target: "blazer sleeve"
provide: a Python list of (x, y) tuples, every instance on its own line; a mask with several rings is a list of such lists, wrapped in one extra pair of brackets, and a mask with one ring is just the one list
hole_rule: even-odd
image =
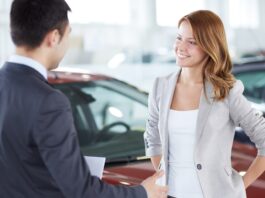
[(256, 147), (258, 150), (258, 155), (265, 156), (265, 120), (261, 112), (251, 107), (251, 103), (243, 96), (243, 92), (244, 88), (243, 83), (240, 81), (238, 79), (234, 86), (230, 91), (229, 95), (230, 115), (232, 119), (236, 125), (242, 127), (253, 143), (255, 143)]
[(145, 198), (147, 197), (146, 191), (141, 185), (133, 187), (117, 186), (107, 184), (103, 182), (98, 178), (91, 175), (86, 163), (81, 153), (73, 120), (70, 104), (67, 98), (59, 91), (55, 91), (47, 95), (42, 104), (33, 133), (33, 138), (38, 148), (40, 155), (50, 174), (55, 181), (58, 187), (67, 198), (79, 198), (98, 197), (104, 198), (108, 197), (119, 198), (123, 197), (128, 198), (138, 197)]
[(162, 150), (161, 141), (159, 133), (159, 129), (158, 125), (159, 121), (159, 108), (158, 101), (161, 93), (158, 92), (160, 84), (159, 83), (159, 79), (157, 78), (154, 82), (153, 87), (149, 95), (148, 100), (148, 116), (146, 124), (146, 129), (144, 133), (145, 151), (147, 156), (152, 157), (150, 156), (162, 155)]

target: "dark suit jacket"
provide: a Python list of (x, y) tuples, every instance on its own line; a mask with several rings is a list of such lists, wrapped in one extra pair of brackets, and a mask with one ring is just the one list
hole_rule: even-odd
[(92, 176), (80, 151), (69, 102), (65, 96), (60, 92), (52, 88), (38, 72), (29, 67), (13, 63), (6, 62), (0, 71), (0, 198), (59, 198), (63, 197), (76, 198), (94, 198), (98, 197), (111, 198), (147, 198), (146, 192), (142, 186), (138, 186), (130, 188), (123, 186), (113, 186), (104, 183), (96, 177)]

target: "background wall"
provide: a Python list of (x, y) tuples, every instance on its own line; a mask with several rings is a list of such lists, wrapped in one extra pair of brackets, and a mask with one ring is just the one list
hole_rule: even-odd
[[(225, 25), (231, 54), (235, 61), (242, 56), (252, 54), (265, 49), (265, 39), (263, 39), (265, 31), (265, 13), (262, 11), (265, 6), (265, 1), (261, 0), (183, 0), (67, 0), (71, 7), (72, 11), (70, 18), (72, 28), (71, 39), (71, 45), (69, 50), (61, 64), (62, 66), (79, 67), (92, 71), (105, 72), (123, 79), (134, 78), (141, 76), (146, 77), (141, 72), (145, 72), (157, 70), (161, 70), (160, 73), (166, 73), (174, 70), (174, 54), (172, 50), (177, 29), (176, 26), (179, 17), (196, 9), (209, 9), (217, 13), (222, 19)], [(11, 0), (0, 0), (0, 63), (2, 63), (15, 51), (9, 35), (9, 13)], [(136, 75), (132, 77), (131, 72), (132, 69), (138, 68)]]

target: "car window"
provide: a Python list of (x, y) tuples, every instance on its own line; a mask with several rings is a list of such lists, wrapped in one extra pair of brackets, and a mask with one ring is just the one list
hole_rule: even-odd
[(98, 81), (77, 83), (70, 83), (55, 85), (54, 86), (62, 91), (69, 99), (71, 103), (75, 125), (78, 135), (80, 147), (84, 155), (101, 156), (107, 157), (107, 161), (124, 158), (131, 158), (145, 155), (144, 153), (143, 133), (145, 129), (145, 120), (147, 116), (147, 94), (125, 83), (114, 80), (102, 80)]
[(264, 75), (265, 77), (265, 71), (247, 71), (249, 72), (239, 73), (235, 74), (236, 78), (242, 81), (244, 85), (245, 89), (244, 90), (244, 94), (247, 98), (253, 102), (258, 103), (264, 103), (265, 99), (265, 80)]
[[(94, 86), (83, 87), (82, 90), (84, 92), (92, 95), (96, 98), (96, 102), (90, 104), (90, 107), (94, 116), (98, 129), (101, 130), (105, 127), (115, 122), (123, 122), (129, 125), (132, 130), (144, 131), (145, 127), (145, 119), (147, 115), (147, 109), (146, 105), (136, 100), (135, 95), (133, 98), (131, 92), (134, 92), (136, 94), (140, 94), (135, 91), (128, 89), (123, 91), (117, 87), (116, 87), (114, 82), (108, 81), (104, 82), (96, 82)], [(115, 128), (115, 132), (120, 133), (124, 132), (124, 127), (120, 126)]]

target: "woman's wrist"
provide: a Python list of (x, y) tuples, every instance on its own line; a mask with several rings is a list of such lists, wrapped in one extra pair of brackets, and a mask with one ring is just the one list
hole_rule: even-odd
[(246, 176), (242, 176), (243, 182), (246, 190), (248, 188), (251, 183), (247, 177)]

